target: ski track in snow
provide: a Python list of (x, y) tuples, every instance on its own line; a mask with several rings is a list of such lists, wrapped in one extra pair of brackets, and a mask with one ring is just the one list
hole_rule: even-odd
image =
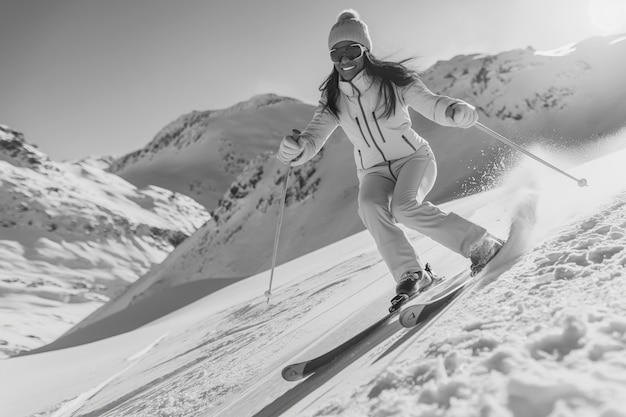
[(147, 354), (167, 336), (167, 333), (140, 351), (129, 357), (126, 360), (132, 363), (95, 387), (81, 394), (75, 398), (62, 404), (50, 417), (70, 417), (87, 401), (107, 386), (110, 382), (120, 378), (120, 377), (137, 364), (139, 359)]
[[(273, 295), (271, 304), (267, 307), (265, 297), (259, 297), (244, 305), (229, 309), (211, 318), (212, 325), (203, 320), (177, 334), (173, 334), (159, 344), (159, 352), (143, 359), (141, 368), (125, 369), (123, 379), (113, 377), (107, 381), (107, 391), (98, 396), (91, 395), (90, 403), (82, 402), (71, 416), (179, 416), (196, 415), (203, 410), (219, 407), (230, 395), (240, 395), (245, 388), (259, 382), (272, 368), (277, 368), (291, 357), (284, 357), (285, 346), (303, 345), (301, 339), (310, 340), (309, 330), (302, 331), (303, 326), (327, 316), (342, 317), (337, 308), (344, 309), (345, 294), (340, 290), (351, 282), (364, 292), (362, 272), (375, 268), (380, 262), (375, 252), (356, 257), (347, 262), (332, 266), (308, 279), (310, 285), (289, 287)], [(372, 285), (388, 275), (384, 273), (373, 274)], [(320, 335), (329, 329), (322, 319), (318, 326)], [(353, 297), (358, 298), (360, 292), (354, 292)], [(240, 361), (242, 354), (247, 360)]]

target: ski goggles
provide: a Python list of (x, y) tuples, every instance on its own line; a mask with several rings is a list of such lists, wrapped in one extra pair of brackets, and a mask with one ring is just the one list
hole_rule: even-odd
[(346, 57), (350, 60), (354, 60), (359, 58), (363, 55), (366, 48), (360, 44), (356, 43), (354, 44), (330, 50), (330, 55), (331, 61), (337, 63), (341, 61), (342, 57)]

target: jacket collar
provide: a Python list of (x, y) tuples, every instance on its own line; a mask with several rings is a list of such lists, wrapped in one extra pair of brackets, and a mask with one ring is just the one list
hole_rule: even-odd
[(371, 87), (374, 81), (372, 77), (367, 74), (365, 70), (361, 70), (350, 82), (339, 80), (339, 90), (347, 96), (351, 97), (359, 95), (359, 91), (362, 94)]

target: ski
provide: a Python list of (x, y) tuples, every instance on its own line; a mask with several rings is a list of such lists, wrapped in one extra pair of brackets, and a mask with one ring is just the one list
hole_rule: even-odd
[(316, 372), (320, 369), (345, 353), (365, 339), (377, 329), (383, 325), (391, 317), (397, 313), (389, 313), (389, 314), (353, 337), (349, 340), (341, 344), (335, 348), (315, 358), (286, 366), (282, 371), (282, 376), (285, 381), (296, 381), (307, 377)]
[[(437, 277), (430, 286), (423, 291), (416, 294), (411, 297), (395, 310), (388, 313), (379, 320), (350, 339), (331, 350), (315, 358), (286, 366), (282, 371), (282, 378), (288, 381), (296, 381), (307, 377), (316, 372), (321, 368), (327, 365), (343, 355), (348, 353), (361, 343), (365, 341), (373, 334), (401, 312), (408, 303), (413, 300), (423, 305), (426, 311), (420, 317), (430, 316), (434, 311), (443, 306), (443, 303), (450, 300), (439, 297), (431, 302), (427, 301), (432, 298), (429, 294), (434, 291), (440, 292), (436, 290), (440, 287), (447, 287), (448, 280), (441, 277)], [(464, 271), (453, 278), (449, 281), (456, 282), (459, 275), (466, 275)], [(445, 293), (449, 294), (449, 290)]]
[(347, 341), (342, 343), (333, 349), (315, 358), (286, 366), (281, 373), (284, 380), (291, 381), (296, 381), (305, 378), (314, 373), (319, 369), (331, 362), (338, 357), (347, 352), (366, 338), (400, 312), (401, 306), (393, 311), (388, 313), (381, 319), (357, 334)]

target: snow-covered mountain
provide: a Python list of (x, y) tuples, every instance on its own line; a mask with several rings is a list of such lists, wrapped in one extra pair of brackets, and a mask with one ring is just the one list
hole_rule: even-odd
[[(225, 154), (222, 149), (248, 149), (250, 143), (262, 141), (263, 147), (255, 150), (257, 156), (241, 166), (236, 180), (230, 183), (213, 209), (213, 218), (161, 265), (145, 275), (114, 303), (109, 304), (79, 326), (87, 326), (157, 293), (166, 287), (207, 279), (236, 279), (267, 270), (270, 265), (281, 189), (285, 179), (285, 168), (267, 153), (275, 149), (281, 136), (305, 125), (314, 110), (311, 106), (273, 96), (261, 96), (226, 111), (185, 116), (165, 129), (146, 149), (122, 159), (114, 170), (133, 182), (131, 173), (146, 180), (168, 161), (177, 161), (181, 179), (188, 166), (196, 179), (203, 162), (211, 158), (213, 168)], [(625, 126), (626, 86), (622, 79), (626, 69), (626, 35), (592, 39), (557, 51), (540, 52), (529, 49), (511, 51), (493, 56), (475, 55), (458, 57), (436, 64), (422, 75), (426, 83), (434, 91), (468, 100), (480, 109), (482, 122), (521, 144), (560, 151), (564, 159), (559, 161), (563, 166), (595, 156), (589, 145)], [(342, 130), (338, 129), (322, 154), (314, 161), (295, 170), (290, 178), (289, 194), (278, 257), (279, 264), (363, 230), (357, 214), (356, 195), (358, 188), (351, 148)], [(519, 156), (502, 147), (477, 129), (457, 129), (441, 127), (413, 113), (414, 126), (431, 144), (438, 161), (439, 177), (429, 199), (437, 203), (462, 194), (488, 188), (511, 161)], [(183, 192), (185, 185), (179, 182), (175, 189)], [(241, 158), (229, 156), (228, 161)]]
[(205, 206), (209, 210), (213, 210), (222, 196), (249, 160), (263, 153), (275, 150), (282, 137), (294, 127), (305, 126), (312, 114), (313, 107), (294, 99), (269, 94), (256, 96), (247, 101), (223, 110), (207, 111), (196, 111), (182, 116), (162, 129), (146, 147), (116, 160), (111, 164), (110, 171), (119, 175), (137, 186), (156, 185), (188, 195)]
[(0, 124), (0, 287), (2, 314), (0, 318), (0, 353), (11, 353), (34, 348), (50, 342), (110, 299), (115, 298), (131, 283), (161, 261), (178, 245), (209, 219), (208, 211), (189, 197), (154, 186), (138, 188), (117, 176), (102, 170), (109, 165), (107, 159), (94, 159), (68, 163), (55, 162), (25, 141), (23, 135)]
[[(81, 346), (0, 361), (0, 392), (3, 396), (2, 410), (7, 416), (196, 417), (288, 417), (375, 416), (620, 417), (625, 415), (626, 311), (623, 296), (626, 292), (626, 178), (623, 174), (626, 157), (626, 136), (615, 136), (611, 154), (571, 169), (571, 174), (588, 179), (590, 186), (582, 189), (528, 160), (505, 178), (501, 187), (444, 204), (442, 208), (462, 214), (504, 237), (518, 201), (526, 201), (527, 192), (537, 197), (535, 234), (526, 241), (533, 248), (511, 265), (507, 272), (456, 303), (426, 331), (402, 329), (393, 320), (381, 326), (391, 336), (367, 341), (302, 382), (285, 382), (280, 375), (285, 365), (314, 357), (337, 346), (378, 320), (386, 311), (394, 285), (367, 231), (359, 233), (278, 267), (271, 303), (266, 303), (267, 276), (264, 272), (232, 285), (136, 330)], [(444, 276), (466, 268), (468, 262), (416, 233), (408, 233), (414, 244)], [(117, 325), (154, 313), (160, 302), (181, 295), (175, 288), (117, 316)], [(191, 285), (177, 289), (193, 292), (198, 289)], [(205, 255), (196, 253), (196, 264)]]

